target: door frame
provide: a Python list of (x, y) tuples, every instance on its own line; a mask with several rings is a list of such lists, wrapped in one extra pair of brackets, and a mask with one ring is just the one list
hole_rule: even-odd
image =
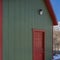
[(3, 15), (3, 2), (4, 1), (0, 0), (0, 60), (4, 59), (3, 58), (2, 54), (3, 56), (3, 44), (2, 41), (3, 43), (2, 39), (3, 41), (2, 34), (2, 27), (3, 29), (2, 25)]

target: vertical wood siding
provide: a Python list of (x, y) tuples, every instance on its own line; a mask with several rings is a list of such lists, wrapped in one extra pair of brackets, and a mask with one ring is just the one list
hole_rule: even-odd
[[(48, 42), (52, 42), (52, 31), (51, 27), (52, 25), (52, 21), (46, 8), (43, 0), (3, 0), (3, 60), (32, 60), (32, 28), (40, 29), (41, 30), (45, 30), (46, 34), (46, 40), (45, 38), (46, 42), (45, 40), (46, 45), (44, 46), (46, 46), (46, 50), (45, 52), (46, 56), (46, 60), (51, 60), (51, 56), (52, 58), (51, 54), (52, 50), (51, 51), (52, 45), (52, 43), (48, 43)], [(42, 16), (39, 15), (38, 11), (41, 7), (42, 8), (44, 12)]]

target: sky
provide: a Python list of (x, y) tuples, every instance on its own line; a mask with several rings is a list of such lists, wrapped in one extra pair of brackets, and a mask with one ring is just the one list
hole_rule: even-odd
[(51, 3), (54, 11), (57, 19), (59, 23), (60, 21), (60, 0), (50, 0)]

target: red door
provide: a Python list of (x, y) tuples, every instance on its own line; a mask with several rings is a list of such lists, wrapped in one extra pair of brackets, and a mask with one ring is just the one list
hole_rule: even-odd
[(44, 32), (42, 31), (37, 30), (33, 30), (33, 60), (44, 60)]

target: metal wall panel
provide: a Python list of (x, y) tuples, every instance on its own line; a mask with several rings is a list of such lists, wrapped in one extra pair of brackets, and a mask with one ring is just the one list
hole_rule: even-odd
[[(45, 41), (46, 39), (45, 44), (46, 44), (45, 47), (46, 47), (45, 54), (46, 54), (45, 56), (46, 58), (44, 59), (49, 60), (51, 60), (52, 57), (52, 21), (45, 5), (43, 0), (3, 0), (3, 60), (32, 60), (32, 28), (40, 29), (41, 31), (41, 29), (46, 31), (46, 35), (45, 39), (46, 37)], [(40, 16), (38, 12), (40, 8), (42, 8), (44, 12), (42, 16), (41, 15)], [(47, 43), (50, 42), (51, 42), (51, 43)]]

